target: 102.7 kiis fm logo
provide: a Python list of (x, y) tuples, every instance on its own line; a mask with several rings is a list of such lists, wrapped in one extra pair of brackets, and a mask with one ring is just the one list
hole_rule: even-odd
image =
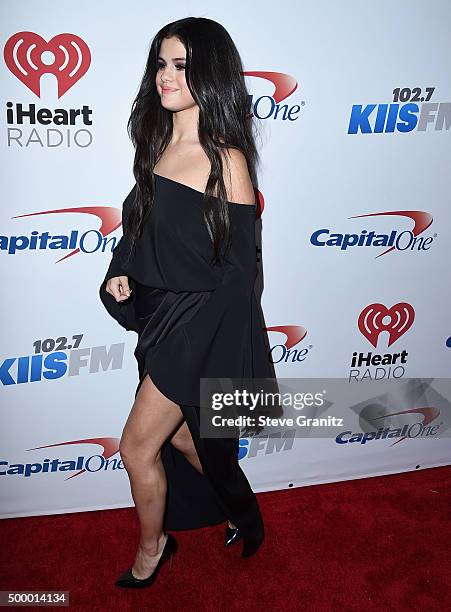
[(433, 102), (432, 97), (435, 91), (435, 87), (402, 87), (397, 87), (392, 91), (393, 101), (389, 103), (356, 104), (352, 106), (348, 128), (348, 134), (354, 135), (359, 133), (363, 134), (402, 133), (409, 133), (414, 131), (423, 132), (428, 130), (441, 131), (448, 131), (451, 125), (451, 102)]
[(117, 370), (123, 368), (125, 346), (125, 342), (115, 343), (110, 345), (82, 346), (84, 334), (74, 334), (70, 336), (62, 336), (35, 339), (32, 344), (33, 352), (29, 354), (11, 355), (0, 360), (0, 385), (4, 387), (43, 382), (53, 382), (69, 376), (72, 377), (87, 374), (91, 375), (112, 370)]

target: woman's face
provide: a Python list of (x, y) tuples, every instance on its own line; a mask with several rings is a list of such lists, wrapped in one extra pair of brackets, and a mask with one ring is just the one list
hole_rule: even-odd
[(158, 69), (156, 75), (156, 87), (161, 99), (162, 106), (168, 110), (173, 111), (183, 110), (195, 106), (196, 104), (187, 85), (185, 78), (186, 52), (184, 45), (175, 37), (162, 40), (158, 60)]

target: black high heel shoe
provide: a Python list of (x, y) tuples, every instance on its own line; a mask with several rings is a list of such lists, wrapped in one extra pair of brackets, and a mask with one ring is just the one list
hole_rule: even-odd
[(227, 547), (232, 545), (238, 541), (242, 538), (242, 534), (239, 528), (238, 527), (232, 528), (227, 523), (226, 525), (224, 545)]
[(263, 534), (260, 534), (260, 537), (243, 537), (243, 533), (241, 531), (238, 527), (232, 528), (227, 524), (225, 534), (225, 546), (227, 547), (232, 545), (238, 541), (238, 540), (243, 539), (242, 557), (249, 557), (256, 553), (260, 547), (264, 539)]
[(116, 586), (130, 588), (142, 588), (150, 586), (154, 583), (162, 566), (167, 560), (171, 559), (171, 565), (172, 563), (172, 557), (175, 553), (177, 549), (177, 543), (174, 537), (170, 534), (168, 534), (161, 556), (155, 568), (150, 576), (144, 579), (139, 579), (134, 576), (130, 567), (123, 575), (119, 577), (115, 584)]

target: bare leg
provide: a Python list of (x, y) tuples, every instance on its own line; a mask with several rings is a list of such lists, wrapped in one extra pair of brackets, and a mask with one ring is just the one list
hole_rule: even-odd
[(183, 422), (174, 434), (170, 439), (171, 444), (181, 452), (182, 452), (186, 459), (203, 475), (203, 469), (200, 461), (189, 429), (185, 420)]
[(131, 490), (140, 523), (140, 539), (138, 549), (132, 571), (135, 578), (146, 578), (151, 575), (161, 555), (166, 539), (163, 529), (163, 517), (165, 509), (167, 485), (165, 472), (161, 460), (161, 446), (183, 420), (183, 415), (178, 405), (163, 395), (147, 374), (140, 387), (122, 434), (119, 450), (130, 480)]
[[(203, 470), (190, 432), (185, 420), (175, 433), (170, 440), (171, 444), (181, 452), (191, 464), (196, 469), (203, 475)], [(229, 521), (228, 522), (229, 527), (236, 528), (234, 524)]]

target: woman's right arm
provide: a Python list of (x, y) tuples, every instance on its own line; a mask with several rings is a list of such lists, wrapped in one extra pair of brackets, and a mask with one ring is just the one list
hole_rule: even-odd
[(127, 230), (127, 218), (130, 207), (133, 202), (136, 188), (136, 184), (130, 192), (123, 203), (122, 210), (122, 228), (123, 234), (113, 251), (111, 260), (103, 282), (106, 290), (109, 293), (118, 301), (123, 301), (129, 298), (131, 291), (129, 286), (128, 277), (123, 268), (123, 263), (124, 259), (128, 254), (130, 246), (130, 242)]

